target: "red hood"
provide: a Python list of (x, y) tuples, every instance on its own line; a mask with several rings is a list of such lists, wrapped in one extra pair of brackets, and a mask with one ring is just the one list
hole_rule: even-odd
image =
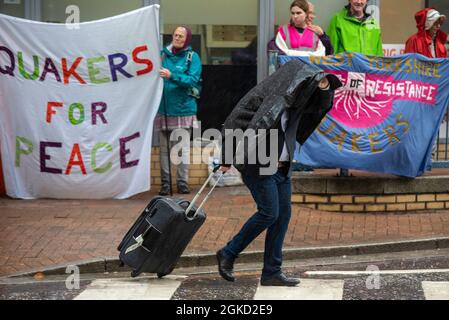
[(417, 23), (417, 27), (419, 31), (425, 31), (425, 27), (427, 16), (428, 11), (429, 11), (433, 8), (426, 8), (419, 11), (415, 14), (415, 19)]

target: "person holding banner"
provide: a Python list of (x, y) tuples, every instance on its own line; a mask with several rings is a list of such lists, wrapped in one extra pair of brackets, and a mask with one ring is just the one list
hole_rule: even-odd
[[(308, 1), (309, 10), (307, 16), (307, 20), (306, 20), (308, 28), (314, 31), (318, 35), (320, 40), (325, 48), (325, 55), (334, 55), (334, 50), (332, 44), (329, 37), (323, 30), (320, 26), (314, 24), (314, 20), (316, 16), (314, 4)], [(296, 163), (294, 170), (302, 172), (311, 173), (314, 171), (313, 167), (300, 163)], [(294, 159), (298, 159), (299, 157), (301, 146), (298, 142), (295, 150), (295, 154)]]
[(417, 25), (418, 32), (409, 38), (406, 43), (405, 53), (416, 53), (421, 54), (429, 58), (448, 58), (448, 53), (445, 45), (448, 39), (448, 34), (441, 30), (442, 25), (446, 19), (445, 15), (440, 14), (437, 10), (429, 8), (425, 8), (415, 14), (415, 18)]
[(190, 155), (190, 132), (197, 120), (196, 116), (197, 112), (197, 100), (199, 95), (202, 67), (201, 61), (199, 55), (191, 49), (191, 44), (192, 34), (191, 29), (186, 26), (180, 26), (175, 29), (171, 44), (162, 50), (162, 67), (159, 73), (164, 80), (164, 90), (163, 95), (157, 116), (155, 120), (155, 128), (159, 131), (160, 147), (161, 181), (162, 186), (159, 195), (169, 195), (171, 191), (170, 162), (169, 152), (173, 147), (176, 139), (181, 137), (181, 142), (177, 144), (181, 153), (180, 162), (177, 166), (177, 176), (176, 176), (178, 192), (182, 194), (186, 194), (190, 193), (188, 182), (188, 167)]
[(326, 49), (320, 39), (319, 35), (310, 27), (309, 28), (307, 19), (309, 10), (309, 3), (305, 0), (294, 0), (290, 6), (291, 16), (290, 24), (279, 27), (275, 42), (277, 47), (286, 55), (291, 56), (324, 56), (326, 52)]
[(323, 30), (320, 26), (316, 25), (314, 25), (314, 20), (316, 16), (315, 8), (314, 4), (309, 1), (308, 0), (309, 9), (307, 17), (307, 22), (308, 28), (309, 28), (315, 32), (319, 37), (326, 50), (325, 55), (332, 55), (334, 54), (334, 50), (331, 41), (329, 37)]
[[(368, 0), (348, 0), (348, 5), (341, 11), (336, 14), (331, 20), (328, 32), (332, 44), (334, 49), (334, 54), (346, 52), (351, 52), (377, 56), (383, 56), (382, 42), (380, 24), (373, 16), (366, 11)], [(348, 169), (341, 169), (340, 176), (346, 176), (350, 175)]]
[(379, 22), (370, 14), (366, 10), (368, 0), (348, 0), (349, 4), (332, 18), (328, 30), (329, 36), (336, 54), (344, 52), (354, 52), (368, 55), (383, 56), (381, 33)]
[[(425, 56), (429, 58), (448, 58), (448, 53), (445, 45), (448, 39), (448, 35), (440, 29), (446, 18), (446, 16), (441, 14), (436, 10), (431, 8), (426, 8), (419, 11), (415, 14), (415, 18), (417, 25), (418, 32), (410, 37), (406, 42), (405, 53), (417, 53)], [(437, 151), (437, 142), (435, 142), (432, 147), (432, 158), (434, 157)], [(448, 114), (447, 111), (444, 121), (447, 121)]]

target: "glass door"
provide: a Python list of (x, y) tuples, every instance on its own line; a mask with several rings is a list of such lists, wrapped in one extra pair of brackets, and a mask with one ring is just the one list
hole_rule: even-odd
[(0, 1), (0, 13), (16, 17), (23, 18), (25, 17), (25, 3), (24, 5), (25, 0), (12, 0), (10, 1)]
[(203, 80), (203, 88), (198, 108), (198, 117), (201, 122), (202, 131), (209, 128), (221, 129), (221, 125), (240, 99), (253, 87), (257, 84), (257, 35), (258, 13), (258, 0), (230, 0), (224, 1), (220, 0), (191, 0), (187, 1), (171, 0), (160, 0), (163, 41), (164, 46), (171, 42), (171, 34), (178, 25), (188, 25), (192, 30), (193, 36), (192, 47), (201, 57), (203, 68), (202, 76)]
[(42, 22), (65, 23), (70, 14), (66, 14), (66, 9), (70, 6), (76, 6), (79, 8), (80, 22), (91, 21), (112, 16), (136, 9), (140, 8), (142, 5), (142, 0), (128, 0), (126, 1), (118, 0), (42, 0), (42, 5), (41, 9), (42, 13)]

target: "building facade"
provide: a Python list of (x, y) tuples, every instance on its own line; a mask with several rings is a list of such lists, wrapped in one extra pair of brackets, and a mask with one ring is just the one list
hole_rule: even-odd
[[(203, 93), (199, 103), (198, 117), (202, 122), (202, 129), (220, 128), (223, 121), (243, 95), (268, 75), (267, 43), (274, 37), (277, 26), (288, 23), (290, 12), (289, 8), (292, 0), (229, 0), (225, 1), (211, 0), (67, 0), (0, 0), (0, 13), (32, 20), (55, 23), (72, 23), (90, 21), (112, 16), (153, 4), (160, 4), (160, 26), (162, 43), (167, 44), (170, 40), (171, 33), (177, 25), (184, 24), (189, 25), (193, 32), (193, 48), (200, 54), (203, 65)], [(449, 0), (369, 0), (369, 10), (379, 19), (381, 24), (385, 55), (397, 54), (409, 36), (416, 32), (414, 13), (425, 7), (432, 6), (449, 16)], [(347, 4), (349, 0), (312, 0), (317, 14), (315, 23), (326, 30), (332, 16)], [(157, 168), (157, 155), (154, 151), (154, 163), (153, 168)], [(0, 193), (5, 190), (0, 175)], [(449, 21), (444, 25), (445, 31), (449, 32)], [(151, 174), (157, 175), (157, 170)]]
[[(199, 51), (204, 65), (229, 65), (237, 63), (232, 60), (238, 59), (238, 49), (247, 48), (253, 54), (257, 56), (257, 77), (260, 82), (267, 74), (267, 61), (266, 44), (273, 37), (277, 26), (289, 21), (289, 6), (292, 0), (230, 0), (226, 1), (210, 0), (191, 0), (187, 1), (173, 0), (22, 0), (1, 0), (0, 5), (0, 13), (39, 21), (60, 23), (73, 22), (77, 16), (80, 22), (89, 21), (107, 17), (133, 10), (146, 5), (157, 3), (161, 5), (161, 32), (166, 35), (164, 39), (168, 42), (168, 36), (177, 24), (186, 24), (192, 27), (195, 37), (194, 41), (195, 49)], [(436, 6), (441, 12), (449, 11), (449, 1), (439, 0), (370, 0), (371, 9), (381, 22), (384, 44), (398, 45), (403, 44), (408, 37), (415, 32), (414, 13), (427, 6)], [(317, 14), (316, 23), (326, 29), (333, 14), (347, 4), (347, 0), (314, 0)], [(251, 63), (248, 61), (237, 61), (239, 63)]]
[[(161, 4), (160, 20), (161, 39), (163, 46), (170, 41), (170, 36), (176, 25), (183, 24), (189, 25), (193, 32), (193, 48), (200, 54), (203, 64), (204, 92), (199, 107), (199, 118), (204, 122), (204, 129), (218, 126), (244, 94), (256, 84), (266, 78), (269, 72), (267, 45), (274, 36), (278, 26), (289, 22), (291, 0), (229, 0), (225, 1), (213, 0), (87, 0), (0, 0), (0, 13), (39, 21), (57, 23), (67, 23), (82, 22), (105, 18), (153, 4)], [(414, 13), (430, 4), (449, 14), (449, 1), (442, 0), (369, 0), (369, 9), (381, 22), (385, 55), (391, 55), (399, 53), (407, 38), (416, 31)], [(317, 16), (315, 22), (326, 30), (333, 15), (347, 4), (349, 0), (313, 0)], [(222, 101), (217, 106), (217, 100)], [(209, 115), (206, 120), (205, 113)]]

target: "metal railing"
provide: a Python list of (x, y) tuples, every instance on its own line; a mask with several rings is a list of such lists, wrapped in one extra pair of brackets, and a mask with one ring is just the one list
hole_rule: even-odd
[(449, 120), (448, 122), (449, 116), (449, 111), (447, 108), (445, 116), (440, 126), (439, 134), (438, 134), (436, 146), (434, 147), (432, 168), (449, 168)]

